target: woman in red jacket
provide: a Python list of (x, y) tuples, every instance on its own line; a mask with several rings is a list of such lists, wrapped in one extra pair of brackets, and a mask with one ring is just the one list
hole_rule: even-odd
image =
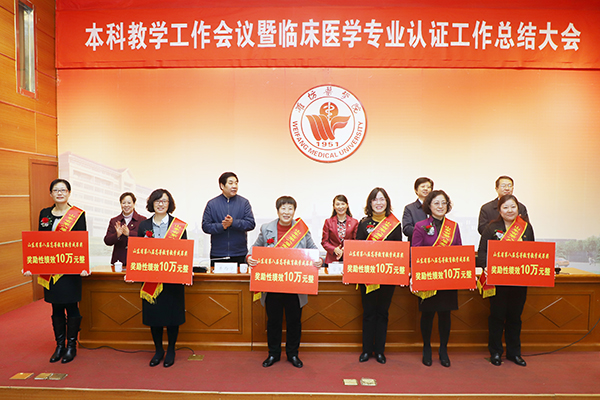
[(331, 218), (325, 220), (323, 228), (322, 240), (321, 244), (327, 253), (325, 263), (326, 264), (337, 261), (343, 260), (343, 248), (344, 240), (354, 240), (358, 226), (358, 222), (351, 214), (346, 196), (342, 195), (337, 195), (333, 201), (333, 210)]

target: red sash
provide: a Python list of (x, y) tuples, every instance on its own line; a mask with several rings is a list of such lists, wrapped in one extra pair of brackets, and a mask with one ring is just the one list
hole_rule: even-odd
[(309, 231), (309, 229), (305, 223), (301, 218), (297, 218), (295, 223), (281, 238), (274, 247), (283, 248), (294, 248), (306, 235)]
[[(500, 241), (520, 241), (528, 225), (526, 221), (519, 216), (517, 217), (505, 232)], [(493, 296), (496, 294), (496, 289), (494, 285), (489, 285), (485, 282), (487, 282), (487, 268), (481, 275), (477, 282), (477, 286), (482, 297), (485, 298)]]
[[(379, 241), (383, 241), (393, 232), (396, 227), (400, 225), (400, 221), (392, 214), (390, 214), (376, 226), (372, 232), (368, 235), (366, 240)], [(366, 290), (366, 294), (379, 289), (381, 285), (377, 284), (369, 284), (365, 286)]]
[[(451, 246), (454, 239), (457, 225), (454, 221), (444, 218), (438, 237), (434, 243), (433, 247)], [(413, 291), (412, 293), (423, 300), (434, 296), (437, 294), (437, 290), (430, 290), (428, 291)]]
[[(163, 289), (163, 284), (154, 282), (145, 282), (142, 286), (140, 293), (140, 297), (145, 300), (152, 304), (154, 304), (157, 298)], [(188, 224), (174, 217), (165, 235), (164, 239), (181, 239), (186, 228)]]
[(400, 221), (392, 214), (388, 216), (376, 226), (374, 230), (369, 234), (366, 240), (381, 241), (385, 240), (393, 231), (396, 227), (400, 225)]
[[(84, 211), (72, 205), (67, 211), (61, 218), (56, 227), (55, 231), (71, 231), (82, 214), (83, 215)], [(52, 279), (53, 285), (64, 275), (60, 274), (55, 274), (53, 275), (39, 275), (37, 282), (42, 286), (48, 290), (50, 289), (50, 280)]]

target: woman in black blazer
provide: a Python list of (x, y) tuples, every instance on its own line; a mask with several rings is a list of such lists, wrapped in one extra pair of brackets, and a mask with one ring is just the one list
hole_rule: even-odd
[[(44, 289), (44, 300), (52, 305), (52, 324), (57, 346), (50, 359), (51, 364), (60, 360), (63, 364), (73, 360), (76, 355), (78, 333), (82, 318), (77, 304), (81, 301), (82, 291), (82, 276), (88, 276), (87, 271), (82, 271), (80, 275), (70, 274), (61, 275), (57, 280), (50, 278), (48, 283), (49, 287)], [(54, 202), (53, 206), (40, 210), (38, 231), (55, 231), (62, 218), (72, 208), (68, 202), (71, 192), (71, 184), (65, 179), (56, 179), (50, 183), (50, 196)], [(75, 231), (87, 231), (85, 213), (81, 212), (77, 220), (70, 230)], [(24, 275), (31, 276), (31, 272), (25, 272)], [(67, 343), (65, 348), (65, 338)]]
[[(164, 367), (169, 367), (174, 364), (175, 356), (175, 347), (180, 325), (185, 323), (185, 296), (184, 285), (178, 284), (163, 283), (163, 289), (152, 304), (143, 298), (143, 324), (150, 327), (156, 351), (149, 364), (152, 367), (158, 365), (164, 356)], [(152, 217), (141, 222), (137, 233), (138, 237), (164, 238), (166, 233), (174, 218), (170, 215), (175, 209), (175, 203), (171, 194), (166, 189), (157, 189), (151, 193), (147, 201), (147, 211), (155, 213)], [(168, 342), (166, 356), (163, 347), (163, 329), (166, 325), (167, 330)], [(186, 230), (180, 239), (187, 239)]]

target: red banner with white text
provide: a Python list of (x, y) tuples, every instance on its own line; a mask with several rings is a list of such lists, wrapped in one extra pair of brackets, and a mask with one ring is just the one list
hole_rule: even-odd
[(492, 285), (547, 287), (554, 287), (555, 263), (555, 242), (503, 241), (489, 240), (488, 244), (487, 263), (487, 282)]
[(438, 7), (373, 7), (368, 5), (348, 7), (320, 7), (313, 2), (309, 5), (248, 7), (241, 0), (236, 7), (207, 8), (193, 3), (170, 6), (154, 1), (114, 2), (98, 2), (95, 8), (86, 7), (84, 1), (59, 1), (56, 14), (56, 68), (198, 67), (380, 67), (525, 68), (591, 69), (600, 67), (600, 13), (579, 9), (550, 9), (444, 8), (442, 1)]
[(474, 246), (436, 246), (432, 247), (411, 247), (411, 261), (412, 289), (416, 291), (443, 290), (452, 289), (476, 289), (476, 284)]

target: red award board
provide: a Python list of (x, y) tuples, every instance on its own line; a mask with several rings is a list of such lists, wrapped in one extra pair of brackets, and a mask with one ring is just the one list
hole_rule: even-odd
[(251, 271), (250, 290), (254, 292), (265, 292), (306, 294), (316, 295), (318, 291), (318, 269), (314, 267), (313, 263), (318, 257), (318, 250), (314, 249), (295, 249), (264, 247), (253, 247), (251, 256), (259, 262)]
[(437, 247), (411, 247), (411, 263), (412, 289), (416, 291), (442, 290), (455, 289), (476, 289), (475, 256), (474, 246), (445, 246)]
[(89, 263), (88, 231), (68, 231), (64, 232), (54, 231), (24, 231), (22, 235), (23, 261), (23, 271), (35, 274), (80, 274), (83, 270), (90, 272)]
[(487, 267), (487, 283), (491, 285), (520, 286), (547, 287), (554, 287), (555, 249), (555, 243), (545, 242), (511, 241), (500, 241), (490, 240), (488, 244)]
[(128, 244), (126, 281), (169, 283), (192, 284), (193, 256), (193, 252), (194, 240), (176, 240), (130, 237)]
[(410, 244), (408, 242), (388, 241), (373, 241), (369, 240), (365, 241), (350, 240), (344, 242), (344, 268), (343, 283), (349, 283), (399, 285), (409, 285)]

